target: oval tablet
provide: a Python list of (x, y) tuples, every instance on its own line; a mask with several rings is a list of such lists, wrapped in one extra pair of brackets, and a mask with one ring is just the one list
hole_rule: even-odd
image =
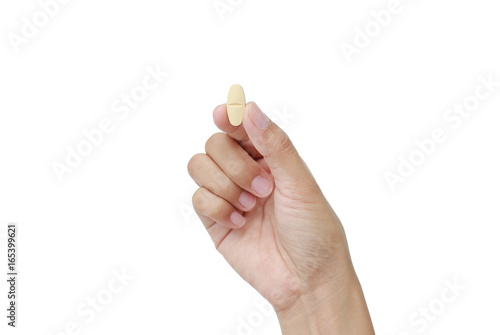
[(239, 126), (243, 121), (243, 117), (246, 104), (245, 97), (243, 89), (239, 84), (234, 84), (230, 89), (227, 100), (227, 111), (230, 123), (234, 126)]

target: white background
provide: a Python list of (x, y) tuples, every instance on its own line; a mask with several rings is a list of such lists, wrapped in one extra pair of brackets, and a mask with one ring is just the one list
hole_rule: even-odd
[[(19, 223), (19, 326), (14, 332), (6, 326), (7, 283), (0, 284), (1, 334), (57, 334), (74, 321), (83, 334), (237, 334), (238, 323), (259, 311), (253, 304), (262, 298), (224, 262), (190, 208), (195, 187), (185, 168), (190, 157), (203, 150), (206, 139), (217, 130), (212, 121), (213, 107), (224, 102), (231, 83), (243, 84), (248, 100), (255, 101), (287, 131), (308, 164), (346, 228), (354, 262), (370, 308), (377, 335), (422, 334), (408, 319), (440, 298), (446, 280), (457, 281), (467, 287), (425, 330), (425, 334), (500, 334), (498, 301), (500, 276), (498, 255), (500, 164), (498, 157), (500, 88), (455, 130), (442, 119), (447, 109), (474, 93), (480, 75), (500, 80), (499, 9), (495, 0), (451, 1), (401, 0), (402, 11), (348, 63), (339, 44), (354, 42), (356, 26), (362, 29), (373, 19), (369, 12), (387, 8), (389, 1), (318, 1), (253, 0), (233, 1), (232, 10), (218, 16), (212, 1), (94, 0), (71, 0), (16, 52), (7, 34), (21, 34), (24, 16), (30, 20), (41, 8), (36, 0), (19, 0), (0, 3), (0, 207), (1, 279), (6, 275), (6, 223)], [(393, 192), (383, 176), (388, 171), (397, 172), (398, 156), (408, 157), (416, 147), (414, 140), (428, 138), (435, 127), (445, 129), (448, 139)], [(102, 119), (111, 118), (116, 128), (60, 183), (52, 167), (53, 162), (64, 163), (68, 148), (84, 140), (83, 131), (94, 129)], [(122, 121), (112, 109), (113, 102), (143, 82), (147, 66), (170, 72), (168, 78)], [(96, 297), (122, 268), (135, 278), (89, 323), (75, 311), (89, 297)], [(276, 317), (267, 317), (248, 334), (280, 334)]]

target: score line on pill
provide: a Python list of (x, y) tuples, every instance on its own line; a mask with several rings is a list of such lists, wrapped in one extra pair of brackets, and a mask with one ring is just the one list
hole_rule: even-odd
[(243, 117), (246, 104), (244, 91), (241, 85), (235, 84), (230, 89), (228, 94), (227, 103), (227, 111), (230, 123), (234, 126), (239, 126), (243, 121)]

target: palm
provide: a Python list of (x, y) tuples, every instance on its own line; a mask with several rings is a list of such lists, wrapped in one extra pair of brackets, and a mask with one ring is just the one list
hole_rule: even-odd
[[(308, 239), (304, 233), (314, 225), (312, 221), (325, 219), (316, 218), (314, 207), (327, 205), (323, 200), (306, 202), (299, 199), (291, 199), (283, 194), (278, 188), (266, 199), (259, 199), (255, 209), (245, 214), (247, 222), (245, 226), (239, 230), (230, 229), (219, 224), (215, 224), (212, 229), (220, 230), (211, 232), (212, 236), (219, 236), (218, 240), (214, 241), (218, 249), (228, 262), (240, 275), (244, 279), (274, 305), (286, 305), (284, 298), (290, 299), (294, 292), (296, 292), (300, 283), (298, 278), (303, 278), (302, 272), (307, 268), (313, 268), (317, 264), (309, 264), (309, 259), (317, 258), (314, 253), (319, 252), (318, 246), (323, 243), (314, 239)], [(309, 250), (310, 254), (304, 254), (304, 250)]]

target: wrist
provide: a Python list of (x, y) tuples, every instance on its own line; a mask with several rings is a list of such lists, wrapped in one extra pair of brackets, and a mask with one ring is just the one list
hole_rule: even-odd
[(283, 335), (342, 335), (354, 334), (359, 335), (375, 335), (362, 289), (356, 275), (353, 269), (352, 274), (343, 278), (329, 283), (309, 293), (301, 295), (294, 304), (285, 310), (277, 311), (277, 315), (281, 326)]

